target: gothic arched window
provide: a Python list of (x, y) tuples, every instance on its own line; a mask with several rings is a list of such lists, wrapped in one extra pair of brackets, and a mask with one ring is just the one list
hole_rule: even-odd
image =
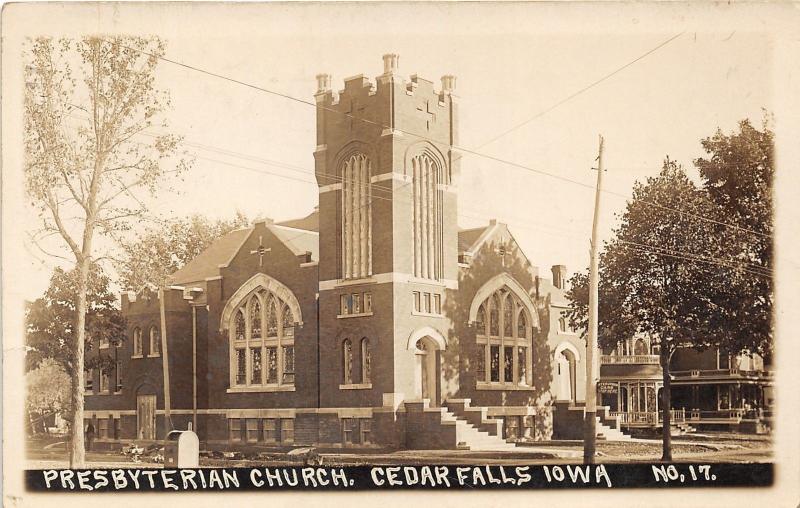
[(352, 374), (353, 358), (352, 341), (348, 338), (343, 341), (342, 346), (342, 356), (343, 378), (342, 377), (343, 384), (347, 385), (352, 384), (353, 378)]
[(137, 327), (133, 331), (133, 351), (132, 355), (136, 357), (141, 357), (143, 354), (143, 350), (142, 333), (141, 329)]
[(493, 294), (489, 299), (489, 320), (489, 335), (494, 336), (499, 336), (499, 303), (500, 301), (497, 294)]
[(235, 324), (234, 328), (235, 332), (234, 336), (235, 340), (240, 341), (245, 340), (246, 332), (246, 322), (244, 314), (242, 310), (240, 310), (235, 313), (235, 319), (234, 317)]
[(440, 165), (426, 152), (411, 158), (412, 194), (412, 231), (414, 259), (414, 276), (429, 279), (439, 279), (441, 275), (442, 257), (442, 198), (443, 190), (438, 186), (442, 182)]
[[(478, 349), (476, 367), (477, 383), (498, 383), (498, 389), (504, 385), (531, 385), (532, 343), (531, 317), (519, 297), (506, 286), (488, 296), (480, 306), (476, 315), (476, 338)], [(488, 317), (484, 310), (489, 308)]]
[[(231, 353), (231, 386), (252, 387), (265, 387), (292, 386), (295, 380), (294, 325), (289, 307), (278, 296), (262, 289), (243, 299), (242, 304), (232, 312), (230, 331)], [(278, 327), (278, 315), (283, 316), (284, 327)], [(283, 311), (289, 311), (289, 318)]]
[(261, 327), (262, 319), (260, 301), (258, 295), (253, 295), (250, 302), (250, 318), (251, 338), (260, 338), (262, 333), (262, 325)]
[(365, 337), (361, 339), (361, 383), (371, 383), (371, 357), (370, 344), (369, 339)]
[(478, 334), (485, 335), (486, 333), (486, 315), (485, 304), (482, 304), (479, 309), (477, 313), (476, 322), (475, 327)]
[(149, 356), (160, 356), (160, 338), (159, 329), (155, 326), (151, 326), (149, 334)]
[(367, 156), (361, 153), (355, 153), (345, 160), (341, 168), (341, 176), (342, 190), (341, 194), (342, 254), (342, 278), (349, 279), (366, 277), (372, 274), (372, 268), (371, 249), (372, 245), (371, 188), (371, 164)]
[(266, 334), (267, 337), (276, 337), (278, 334), (278, 307), (281, 305), (279, 300), (270, 294), (266, 296), (265, 312)]

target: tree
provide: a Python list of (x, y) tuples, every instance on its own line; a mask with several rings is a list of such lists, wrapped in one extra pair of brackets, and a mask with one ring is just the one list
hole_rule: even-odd
[(50, 357), (41, 361), (37, 367), (26, 374), (26, 407), (31, 418), (31, 422), (37, 429), (40, 425), (47, 429), (44, 420), (53, 414), (62, 412), (68, 408), (70, 399), (70, 378), (59, 363)]
[[(26, 193), (42, 220), (42, 236), (53, 235), (64, 243), (76, 268), (75, 378), (72, 384), (73, 422), (83, 422), (83, 361), (88, 289), (91, 265), (103, 258), (96, 253), (96, 236), (115, 240), (120, 232), (128, 228), (131, 220), (144, 216), (145, 206), (135, 192), (143, 190), (153, 194), (167, 172), (180, 172), (188, 167), (187, 161), (180, 159), (171, 164), (178, 151), (179, 138), (170, 134), (152, 134), (147, 131), (169, 106), (169, 94), (155, 87), (155, 69), (165, 45), (156, 38), (126, 37), (88, 37), (80, 40), (39, 38), (31, 41), (26, 52), (24, 111)], [(73, 432), (71, 443), (71, 467), (84, 467), (83, 432)]]
[(137, 291), (147, 283), (160, 287), (166, 282), (166, 278), (206, 249), (214, 240), (231, 231), (249, 225), (249, 220), (244, 214), (238, 212), (232, 219), (211, 221), (205, 217), (198, 215), (168, 221), (158, 227), (151, 227), (122, 244), (123, 252), (122, 259), (116, 264), (123, 288)]
[[(600, 260), (599, 339), (601, 347), (609, 348), (637, 333), (647, 335), (660, 345), (660, 360), (663, 376), (661, 407), (663, 427), (663, 460), (671, 462), (670, 407), (671, 392), (669, 365), (672, 354), (679, 347), (706, 348), (719, 339), (708, 322), (716, 307), (714, 300), (724, 282), (717, 262), (724, 255), (720, 241), (726, 235), (724, 226), (700, 217), (715, 217), (716, 208), (704, 191), (693, 184), (679, 165), (667, 159), (660, 174), (634, 186), (633, 195), (621, 217), (621, 224), (614, 232), (614, 238), (606, 243)], [(585, 329), (588, 300), (588, 277), (584, 274), (578, 274), (571, 279), (569, 318), (575, 329)]]
[[(87, 359), (82, 368), (78, 362), (76, 349), (78, 345), (77, 337), (78, 280), (80, 275), (77, 268), (68, 272), (56, 267), (51, 278), (50, 285), (42, 297), (28, 304), (26, 316), (26, 344), (29, 349), (26, 356), (26, 367), (31, 373), (53, 362), (67, 377), (64, 387), (71, 394), (78, 380), (77, 369), (116, 368), (116, 360), (100, 349), (97, 354), (82, 356)], [(93, 339), (85, 341), (85, 351), (93, 350), (95, 342), (107, 341), (111, 345), (119, 345), (125, 338), (125, 321), (118, 307), (116, 298), (109, 288), (109, 279), (95, 263), (90, 269), (86, 292), (87, 310), (84, 322), (85, 335)], [(68, 422), (71, 434), (81, 427), (82, 417), (76, 420), (72, 414), (74, 401), (72, 396), (60, 408), (70, 410), (62, 416)], [(28, 383), (28, 397), (37, 389)], [(82, 383), (79, 388), (83, 391)]]
[(727, 291), (717, 299), (720, 311), (716, 324), (722, 333), (729, 335), (724, 342), (730, 354), (744, 352), (757, 353), (769, 358), (772, 350), (773, 254), (773, 215), (772, 186), (774, 171), (774, 135), (770, 128), (770, 118), (765, 115), (760, 132), (747, 119), (739, 122), (739, 131), (726, 136), (719, 130), (711, 137), (702, 140), (701, 144), (709, 157), (694, 160), (705, 188), (713, 201), (720, 209), (725, 221), (739, 227), (730, 229), (729, 256), (746, 266), (747, 270), (727, 270)]

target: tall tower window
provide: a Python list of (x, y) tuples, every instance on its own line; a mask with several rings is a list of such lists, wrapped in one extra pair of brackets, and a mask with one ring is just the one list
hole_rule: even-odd
[(411, 162), (413, 183), (413, 226), (412, 234), (414, 250), (414, 275), (421, 278), (432, 279), (439, 279), (441, 274), (442, 258), (442, 211), (441, 207), (442, 197), (442, 192), (439, 188), (441, 170), (438, 164), (427, 154), (423, 153), (412, 158)]
[(370, 187), (371, 169), (370, 161), (364, 154), (356, 153), (349, 157), (344, 163), (341, 170), (342, 182), (342, 275), (344, 279), (350, 279), (366, 277), (372, 274), (372, 260), (371, 256), (372, 238), (371, 193)]

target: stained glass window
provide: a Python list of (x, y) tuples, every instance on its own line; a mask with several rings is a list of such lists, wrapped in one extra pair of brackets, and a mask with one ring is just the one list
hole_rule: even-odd
[(261, 338), (261, 308), (260, 303), (258, 297), (254, 296), (251, 301), (250, 313), (251, 329), (251, 338)]
[(231, 384), (253, 386), (294, 385), (295, 377), (294, 338), (296, 330), (294, 315), (289, 305), (274, 294), (262, 290), (245, 298), (245, 302), (234, 311), (230, 326), (230, 337), (233, 354), (231, 368)]
[(267, 384), (274, 384), (278, 382), (278, 364), (277, 351), (278, 351), (276, 347), (266, 347), (267, 357)]

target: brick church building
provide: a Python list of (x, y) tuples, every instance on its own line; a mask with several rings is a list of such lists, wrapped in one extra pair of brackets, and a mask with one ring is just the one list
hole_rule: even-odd
[(171, 276), (169, 286), (122, 295), (122, 310), (128, 321), (128, 339), (119, 345), (99, 344), (95, 349), (117, 358), (117, 369), (87, 375), (86, 418), (93, 421), (100, 440), (157, 440), (170, 428), (185, 429), (190, 422), (207, 446), (287, 446), (502, 449), (507, 440), (581, 436), (574, 417), (584, 397), (584, 345), (563, 319), (566, 267), (556, 265), (546, 275), (525, 255), (506, 226), (494, 221), (480, 228), (460, 229), (457, 223), (458, 141), (458, 106), (453, 75), (441, 77), (441, 87), (416, 75), (406, 79), (398, 74), (398, 55), (384, 55), (384, 73), (374, 83), (362, 76), (346, 78), (343, 90), (333, 93), (329, 75), (318, 75), (315, 165), (320, 204), (307, 217), (283, 222), (263, 220), (219, 238), (203, 253)]

